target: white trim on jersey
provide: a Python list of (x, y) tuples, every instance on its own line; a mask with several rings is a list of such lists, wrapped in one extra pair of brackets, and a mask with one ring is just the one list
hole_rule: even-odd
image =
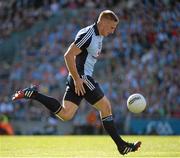
[(86, 35), (75, 45), (79, 48), (81, 48), (82, 45), (90, 38), (93, 33), (93, 28), (91, 28), (87, 31)]

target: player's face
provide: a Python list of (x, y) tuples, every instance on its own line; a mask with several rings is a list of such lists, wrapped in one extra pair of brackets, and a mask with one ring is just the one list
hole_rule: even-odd
[(103, 36), (108, 36), (109, 34), (113, 34), (116, 28), (118, 23), (114, 21), (109, 20), (108, 19), (105, 23), (104, 27)]

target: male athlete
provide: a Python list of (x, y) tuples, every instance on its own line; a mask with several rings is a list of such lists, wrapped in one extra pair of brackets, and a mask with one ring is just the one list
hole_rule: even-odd
[(83, 98), (87, 101), (97, 109), (98, 109), (102, 120), (102, 123), (106, 131), (111, 137), (117, 146), (118, 151), (123, 155), (132, 152), (137, 151), (141, 144), (141, 142), (132, 143), (128, 143), (121, 139), (116, 130), (113, 121), (111, 106), (110, 102), (104, 94), (99, 85), (92, 77), (94, 66), (101, 51), (103, 38), (114, 32), (119, 21), (117, 15), (113, 12), (109, 10), (105, 10), (100, 13), (97, 23), (86, 27), (80, 30), (77, 34), (75, 40), (69, 47), (64, 56), (65, 62), (68, 69), (69, 73), (67, 80), (67, 85), (65, 93), (63, 99), (62, 106), (58, 100), (40, 93), (38, 91), (36, 85), (16, 92), (12, 99), (14, 100), (23, 98), (36, 100), (43, 104), (47, 108), (61, 119), (65, 121), (70, 120), (74, 115), (77, 110), (80, 103)]

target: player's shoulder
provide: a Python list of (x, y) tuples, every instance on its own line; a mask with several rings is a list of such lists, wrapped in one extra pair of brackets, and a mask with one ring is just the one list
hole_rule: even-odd
[(87, 26), (83, 28), (78, 31), (77, 36), (88, 33), (89, 34), (93, 34), (94, 28), (93, 29), (94, 24)]

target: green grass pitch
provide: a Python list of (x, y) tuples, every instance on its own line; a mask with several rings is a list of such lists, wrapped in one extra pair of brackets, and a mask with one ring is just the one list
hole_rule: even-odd
[(171, 158), (176, 157), (180, 158), (180, 136), (123, 136), (124, 139), (130, 142), (138, 140), (142, 140), (142, 145), (140, 150), (134, 153), (131, 153), (125, 156), (120, 155), (116, 149), (116, 146), (108, 136), (0, 136), (0, 158), (9, 157), (13, 157), (17, 158), (22, 157), (32, 158), (33, 157), (38, 158), (42, 157), (60, 158), (117, 158), (121, 157), (128, 158), (130, 157), (137, 158), (145, 157), (143, 158), (158, 158), (162, 157)]

